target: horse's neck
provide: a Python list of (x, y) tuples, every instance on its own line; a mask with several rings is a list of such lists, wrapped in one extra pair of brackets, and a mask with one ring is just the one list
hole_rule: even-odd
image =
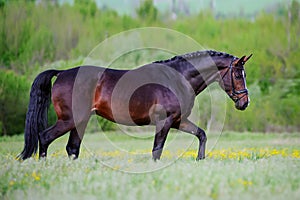
[(182, 72), (185, 77), (190, 83), (195, 92), (196, 96), (197, 95), (204, 90), (207, 86), (216, 81), (219, 80), (220, 76), (219, 71), (217, 66), (226, 66), (228, 62), (227, 60), (221, 59), (220, 58), (207, 56), (208, 57), (195, 58), (186, 60), (186, 69)]

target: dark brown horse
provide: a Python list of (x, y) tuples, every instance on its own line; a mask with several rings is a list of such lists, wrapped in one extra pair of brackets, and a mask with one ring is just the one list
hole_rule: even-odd
[[(25, 134), (25, 143), (24, 150), (18, 157), (25, 160), (35, 154), (39, 146), (39, 157), (46, 157), (48, 147), (54, 140), (70, 131), (70, 135), (66, 148), (68, 155), (78, 158), (80, 146), (87, 123), (93, 112), (113, 122), (132, 126), (155, 125), (156, 129), (152, 154), (154, 160), (160, 158), (170, 127), (195, 135), (199, 140), (199, 147), (197, 159), (205, 159), (206, 133), (188, 119), (196, 96), (213, 82), (219, 82), (221, 87), (235, 103), (235, 107), (240, 110), (245, 110), (249, 103), (248, 91), (246, 87), (244, 68), (244, 64), (251, 56), (238, 58), (229, 54), (215, 51), (201, 51), (174, 57), (171, 59), (152, 63), (133, 70), (118, 70), (89, 66), (82, 66), (66, 70), (48, 70), (39, 74), (33, 82), (30, 94), (30, 101), (26, 117)], [(57, 76), (52, 88), (52, 100), (57, 116), (57, 122), (47, 129), (47, 114), (51, 96), (51, 78)]]

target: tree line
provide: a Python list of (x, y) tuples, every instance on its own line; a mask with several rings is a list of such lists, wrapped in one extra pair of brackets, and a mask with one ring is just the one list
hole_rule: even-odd
[[(227, 102), (230, 112), (226, 113), (225, 129), (240, 131), (300, 131), (299, 119), (300, 107), (299, 101), (300, 93), (300, 67), (299, 63), (300, 53), (300, 7), (298, 1), (294, 1), (288, 6), (281, 5), (271, 13), (260, 12), (254, 19), (238, 18), (224, 18), (216, 17), (209, 11), (203, 11), (196, 15), (190, 16), (177, 16), (176, 20), (167, 17), (156, 9), (151, 0), (146, 0), (136, 11), (136, 17), (125, 15), (120, 15), (115, 11), (107, 9), (98, 9), (94, 1), (75, 1), (74, 5), (65, 4), (60, 5), (45, 1), (38, 3), (34, 1), (9, 1), (1, 0), (0, 5), (0, 125), (0, 135), (10, 135), (22, 133), (29, 96), (30, 86), (35, 76), (40, 72), (51, 67), (63, 69), (79, 65), (87, 54), (100, 42), (113, 35), (128, 29), (151, 26), (170, 28), (184, 33), (210, 49), (227, 52), (238, 56), (253, 53), (253, 57), (246, 66), (247, 81), (251, 97), (251, 106), (244, 112), (232, 111), (232, 102)], [(52, 123), (55, 119), (55, 114), (51, 110), (49, 114)], [(114, 128), (102, 120), (100, 123), (105, 123), (106, 130)], [(131, 66), (137, 63), (127, 63)]]

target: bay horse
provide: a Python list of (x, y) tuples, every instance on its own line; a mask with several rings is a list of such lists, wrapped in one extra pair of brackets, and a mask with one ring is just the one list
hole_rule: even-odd
[[(132, 70), (120, 70), (91, 66), (81, 66), (65, 70), (48, 70), (41, 73), (36, 77), (31, 87), (29, 104), (25, 124), (25, 146), (18, 158), (24, 160), (36, 153), (39, 146), (39, 158), (47, 157), (47, 149), (54, 140), (70, 131), (68, 142), (66, 148), (67, 154), (75, 159), (79, 157), (80, 146), (87, 123), (92, 113), (99, 115), (113, 122), (131, 126), (137, 126), (152, 125), (156, 126), (152, 155), (154, 160), (160, 159), (169, 130), (172, 128), (195, 135), (199, 141), (197, 160), (205, 159), (205, 148), (207, 139), (205, 131), (196, 125), (188, 119), (194, 104), (195, 97), (205, 89), (211, 83), (218, 82), (221, 87), (235, 103), (235, 107), (239, 110), (245, 110), (250, 102), (245, 78), (244, 65), (252, 55), (239, 58), (226, 53), (209, 50), (205, 50), (177, 56), (170, 59), (151, 63)], [(57, 117), (56, 123), (52, 126), (48, 127), (47, 115), (51, 97)], [(57, 77), (53, 85), (51, 80), (55, 76)]]

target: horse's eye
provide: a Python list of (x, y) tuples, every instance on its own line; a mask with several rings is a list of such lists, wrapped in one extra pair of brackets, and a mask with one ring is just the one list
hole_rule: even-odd
[(241, 71), (239, 71), (235, 73), (235, 78), (238, 79), (242, 79), (243, 77), (243, 72)]

